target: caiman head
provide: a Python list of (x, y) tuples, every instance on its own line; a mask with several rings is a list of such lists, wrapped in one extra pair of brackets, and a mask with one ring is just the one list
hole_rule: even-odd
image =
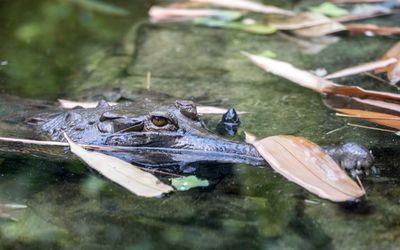
[(207, 129), (197, 112), (195, 104), (190, 101), (180, 100), (170, 105), (161, 106), (150, 109), (143, 107), (138, 108), (131, 104), (122, 104), (110, 107), (107, 103), (101, 102), (96, 108), (88, 109), (76, 109), (64, 112), (42, 115), (28, 120), (29, 124), (34, 125), (36, 130), (48, 136), (53, 140), (64, 141), (63, 131), (73, 140), (81, 144), (97, 145), (114, 148), (119, 152), (104, 152), (134, 163), (148, 167), (180, 166), (196, 162), (244, 163), (254, 165), (265, 165), (264, 161), (253, 146), (249, 144), (229, 141), (214, 134)]

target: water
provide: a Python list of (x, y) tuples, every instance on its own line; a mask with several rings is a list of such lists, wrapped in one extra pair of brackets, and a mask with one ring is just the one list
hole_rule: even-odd
[[(166, 199), (148, 199), (137, 197), (86, 169), (85, 165), (75, 162), (62, 163), (26, 156), (15, 155), (0, 158), (0, 201), (27, 204), (28, 208), (16, 214), (18, 222), (0, 221), (0, 248), (158, 249), (170, 248), (197, 249), (395, 249), (399, 244), (400, 228), (399, 141), (393, 134), (345, 127), (346, 122), (368, 123), (335, 117), (322, 103), (319, 95), (277, 77), (266, 74), (247, 61), (239, 52), (244, 51), (260, 53), (266, 50), (273, 51), (279, 58), (306, 69), (326, 68), (330, 72), (348, 66), (378, 58), (397, 40), (393, 38), (367, 37), (346, 37), (316, 54), (304, 54), (297, 44), (279, 35), (260, 36), (232, 31), (215, 30), (178, 24), (158, 25), (145, 24), (131, 27), (145, 17), (148, 1), (110, 1), (129, 10), (131, 14), (127, 16), (111, 16), (105, 13), (91, 12), (68, 1), (29, 1), (19, 2), (2, 0), (0, 4), (0, 35), (2, 39), (0, 46), (0, 74), (1, 90), (7, 93), (52, 101), (61, 97), (76, 99), (95, 89), (105, 89), (115, 86), (140, 94), (159, 96), (167, 95), (177, 98), (191, 98), (202, 103), (226, 107), (232, 106), (251, 113), (241, 116), (241, 131), (253, 131), (259, 138), (279, 134), (292, 134), (306, 137), (322, 145), (333, 145), (353, 141), (371, 148), (375, 153), (381, 176), (363, 179), (368, 195), (366, 204), (357, 209), (349, 209), (317, 198), (268, 169), (256, 169), (245, 165), (225, 166), (204, 166), (203, 175), (213, 173), (212, 187), (176, 193)], [(349, 83), (371, 88), (397, 91), (366, 76), (346, 78)], [(375, 20), (387, 24), (398, 23), (399, 16), (392, 16)], [(211, 128), (215, 127), (218, 117), (207, 117), (207, 121)], [(148, 71), (151, 75), (150, 90), (145, 90)], [(302, 8), (311, 2), (303, 2), (295, 8)], [(327, 132), (344, 127), (333, 133)]]

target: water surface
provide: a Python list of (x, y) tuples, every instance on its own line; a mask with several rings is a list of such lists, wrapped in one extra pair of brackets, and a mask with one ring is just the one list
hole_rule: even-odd
[[(354, 141), (371, 148), (375, 153), (381, 174), (362, 180), (368, 194), (366, 203), (358, 209), (349, 209), (318, 198), (286, 180), (268, 168), (258, 169), (245, 165), (223, 166), (213, 165), (205, 166), (199, 171), (201, 176), (211, 178), (213, 185), (207, 188), (178, 192), (165, 199), (149, 199), (137, 197), (116, 185), (103, 179), (78, 162), (60, 162), (28, 156), (5, 156), (0, 159), (0, 201), (27, 204), (28, 208), (16, 214), (18, 222), (0, 221), (0, 248), (160, 249), (173, 248), (196, 249), (396, 249), (400, 243), (400, 201), (399, 140), (392, 134), (346, 127), (348, 120), (337, 117), (323, 105), (319, 95), (282, 79), (265, 73), (247, 61), (239, 52), (243, 50), (258, 54), (266, 50), (274, 51), (277, 57), (309, 70), (323, 67), (331, 71), (378, 58), (397, 40), (393, 38), (343, 36), (340, 41), (315, 54), (306, 54), (299, 45), (278, 35), (261, 36), (233, 31), (216, 30), (181, 24), (154, 25), (145, 23), (148, 1), (107, 1), (130, 10), (130, 16), (117, 16), (89, 11), (69, 1), (20, 1), (2, 0), (0, 4), (0, 63), (1, 92), (52, 101), (58, 98), (78, 99), (99, 88), (103, 93), (116, 85), (134, 95), (167, 96), (171, 98), (189, 98), (205, 104), (237, 108), (251, 113), (242, 116), (241, 132), (250, 131), (261, 137), (279, 134), (290, 134), (306, 137), (322, 145), (333, 145)], [(374, 89), (396, 90), (365, 76), (357, 76), (341, 81)], [(387, 24), (399, 23), (399, 15), (375, 20)], [(206, 117), (208, 123), (212, 129), (220, 117)], [(151, 75), (150, 90), (146, 90), (146, 78), (149, 71)], [(294, 6), (299, 9), (311, 4), (311, 0)], [(242, 140), (242, 133), (235, 139)]]

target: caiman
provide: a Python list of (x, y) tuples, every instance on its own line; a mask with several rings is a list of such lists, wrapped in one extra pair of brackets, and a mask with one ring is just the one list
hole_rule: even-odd
[[(24, 123), (38, 134), (55, 141), (65, 141), (64, 132), (74, 141), (81, 144), (97, 145), (111, 147), (118, 150), (107, 153), (144, 167), (161, 168), (176, 171), (194, 163), (205, 162), (230, 163), (242, 163), (257, 166), (267, 165), (264, 160), (257, 151), (253, 145), (231, 141), (215, 134), (207, 128), (198, 113), (194, 102), (185, 100), (178, 100), (171, 104), (158, 106), (150, 102), (133, 103), (129, 102), (111, 106), (105, 101), (100, 101), (96, 108), (75, 108), (71, 110), (65, 110), (48, 107), (32, 110), (24, 110), (21, 101), (18, 109), (22, 115), (13, 114), (9, 116), (15, 122)], [(353, 143), (349, 143), (338, 147), (325, 147), (326, 152), (336, 160), (341, 166), (352, 174), (357, 174), (361, 171), (370, 169), (373, 163), (373, 157), (366, 148)], [(8, 98), (8, 102), (14, 102), (17, 100)], [(32, 116), (23, 118), (28, 114)], [(20, 117), (17, 121), (15, 117)]]

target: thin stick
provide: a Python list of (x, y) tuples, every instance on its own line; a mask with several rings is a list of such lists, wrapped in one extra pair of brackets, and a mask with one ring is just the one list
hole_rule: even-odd
[(183, 175), (180, 175), (176, 174), (163, 171), (156, 169), (150, 169), (142, 167), (139, 167), (141, 170), (152, 173), (157, 173), (161, 174), (166, 175), (177, 177), (183, 177)]
[(394, 130), (380, 128), (367, 126), (357, 124), (347, 123), (348, 126), (356, 127), (361, 128), (380, 131), (394, 133), (398, 132)]
[(399, 118), (393, 118), (374, 116), (367, 116), (355, 115), (351, 115), (339, 113), (335, 113), (336, 116), (342, 117), (355, 118), (367, 119), (371, 119), (388, 120), (400, 120), (400, 116)]
[(369, 72), (364, 72), (365, 76), (366, 74), (367, 76), (377, 80), (383, 83), (388, 84), (390, 85), (391, 84), (387, 81), (383, 79), (382, 78), (375, 75)]
[(326, 133), (326, 135), (328, 135), (341, 130), (345, 128), (346, 128), (346, 126), (342, 126), (342, 127), (334, 129)]
[(360, 187), (365, 194), (365, 197), (368, 198), (367, 196), (367, 192), (366, 194), (365, 189), (358, 175), (356, 175), (356, 179)]
[[(44, 141), (36, 140), (24, 139), (16, 138), (4, 137), (0, 137), (0, 141), (11, 142), (17, 142), (25, 144), (30, 144), (46, 146), (52, 146), (69, 147), (68, 143), (52, 141)], [(78, 145), (86, 149), (93, 149), (105, 151), (121, 151), (121, 149), (118, 149), (109, 147), (105, 147), (96, 145)]]
[(150, 90), (151, 84), (151, 72), (147, 72), (146, 77), (146, 89), (149, 90)]

